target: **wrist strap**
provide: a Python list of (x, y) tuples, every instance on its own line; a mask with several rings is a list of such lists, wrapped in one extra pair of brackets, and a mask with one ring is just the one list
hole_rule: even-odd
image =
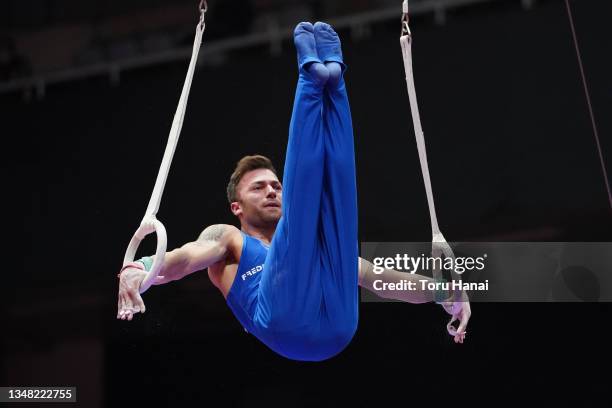
[(149, 256), (147, 256), (137, 260), (136, 262), (140, 262), (143, 266), (144, 268), (147, 272), (151, 270), (153, 263), (153, 257)]
[(123, 266), (117, 276), (119, 279), (121, 274), (125, 269), (130, 268), (137, 268), (142, 270), (146, 270), (145, 267), (145, 266), (142, 262), (136, 261), (135, 262), (131, 262)]

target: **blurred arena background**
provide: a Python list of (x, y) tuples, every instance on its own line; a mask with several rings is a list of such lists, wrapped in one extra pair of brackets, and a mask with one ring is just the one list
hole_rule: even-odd
[[(0, 98), (3, 150), (5, 264), (0, 305), (1, 386), (77, 385), (79, 405), (90, 407), (155, 404), (166, 406), (247, 406), (407, 405), (420, 398), (437, 403), (526, 401), (529, 393), (556, 401), (570, 394), (597, 404), (605, 385), (594, 369), (610, 361), (604, 334), (611, 306), (607, 303), (475, 304), (466, 344), (455, 345), (445, 331), (446, 315), (438, 305), (362, 304), (359, 330), (352, 344), (337, 358), (315, 365), (282, 360), (244, 332), (204, 273), (146, 292), (147, 313), (129, 323), (115, 320), (117, 277), (125, 249), (148, 202), (185, 74), (198, 15), (196, 0), (111, 1), (5, 0), (0, 13)], [(612, 219), (564, 1), (560, 0), (411, 0), (415, 78), (440, 224), (448, 241), (612, 241)], [(399, 44), (401, 0), (209, 0), (206, 30), (184, 124), (159, 213), (168, 231), (169, 250), (196, 238), (204, 227), (213, 223), (235, 223), (226, 203), (225, 186), (236, 161), (245, 154), (267, 154), (282, 169), (296, 76), (296, 60), (290, 32), (297, 22), (324, 20), (333, 24), (342, 37), (355, 134), (361, 241), (429, 241), (431, 237), (427, 206), (413, 133)], [(612, 155), (612, 69), (609, 1), (570, 1), (604, 155), (610, 170)], [(154, 250), (152, 237), (140, 253)]]

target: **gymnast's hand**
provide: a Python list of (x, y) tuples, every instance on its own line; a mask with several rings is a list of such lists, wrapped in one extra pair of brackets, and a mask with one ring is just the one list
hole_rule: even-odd
[(126, 267), (119, 275), (118, 309), (117, 319), (132, 321), (133, 314), (140, 312), (144, 313), (146, 308), (139, 292), (140, 285), (148, 273), (146, 271), (137, 267)]
[[(467, 325), (471, 315), (471, 309), (469, 300), (465, 291), (463, 291), (461, 300), (457, 301), (449, 301), (441, 303), (446, 312), (450, 314), (453, 317), (447, 326), (447, 330), (454, 335), (454, 339), (455, 343), (463, 343), (464, 340), (467, 333), (466, 331)], [(452, 324), (457, 320), (459, 321), (459, 325), (456, 330)]]

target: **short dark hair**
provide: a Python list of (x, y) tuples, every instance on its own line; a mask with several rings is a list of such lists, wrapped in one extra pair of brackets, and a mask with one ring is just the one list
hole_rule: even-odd
[(227, 198), (230, 203), (238, 201), (237, 192), (237, 186), (244, 175), (251, 171), (259, 169), (269, 169), (276, 175), (276, 171), (270, 159), (261, 155), (252, 155), (243, 157), (239, 160), (234, 171), (231, 176), (227, 188)]

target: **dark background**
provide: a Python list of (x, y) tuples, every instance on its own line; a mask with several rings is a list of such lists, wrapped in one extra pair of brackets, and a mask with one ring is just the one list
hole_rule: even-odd
[[(535, 396), (564, 403), (573, 395), (590, 406), (605, 405), (604, 393), (610, 359), (607, 319), (612, 311), (608, 303), (474, 303), (466, 343), (457, 346), (445, 332), (446, 315), (438, 305), (362, 303), (359, 330), (344, 353), (324, 363), (300, 363), (282, 359), (243, 331), (203, 272), (145, 293), (147, 313), (129, 322), (115, 320), (117, 276), (126, 247), (147, 206), (186, 70), (186, 60), (125, 71), (114, 85), (103, 75), (47, 86), (43, 98), (23, 89), (0, 94), (2, 118), (5, 238), (1, 304), (2, 386), (77, 385), (79, 405), (90, 407), (158, 404), (164, 406), (217, 406), (219, 401), (238, 406), (410, 405), (423, 398), (430, 405), (531, 400)], [(611, 241), (612, 219), (564, 1), (536, 1), (527, 9), (518, 1), (496, 1), (449, 10), (442, 25), (431, 12), (418, 15), (411, 20), (415, 77), (439, 221), (446, 238), (452, 241)], [(296, 59), (291, 41), (285, 40), (279, 53), (270, 53), (269, 46), (255, 46), (225, 53), (196, 70), (186, 117), (158, 216), (168, 229), (168, 249), (195, 239), (203, 228), (214, 223), (236, 223), (225, 200), (225, 186), (236, 161), (246, 154), (266, 154), (282, 169), (296, 76)], [(346, 76), (355, 130), (361, 241), (429, 241), (431, 233), (401, 60), (398, 18), (371, 24), (361, 36), (348, 29), (340, 29), (348, 71)], [(609, 162), (611, 155), (612, 58), (609, 26), (612, 4), (607, 1), (588, 0), (571, 2), (604, 156)], [(79, 21), (102, 22), (116, 15), (135, 15), (142, 3), (96, 2), (98, 11), (63, 13), (49, 0), (47, 15), (24, 17), (12, 1), (1, 18), (4, 38), (17, 38), (47, 25), (60, 26)], [(231, 36), (258, 31), (244, 24), (269, 11), (267, 2), (246, 2), (248, 9), (220, 1), (217, 13), (213, 0), (203, 47)], [(320, 2), (292, 3), (299, 17), (287, 16), (287, 26), (300, 22), (299, 7), (307, 6), (307, 19), (324, 19), (390, 5), (362, 2), (351, 5)], [(61, 69), (57, 66), (29, 63), (24, 58), (3, 71), (6, 84)], [(174, 2), (188, 5), (187, 34), (176, 35), (174, 46), (191, 44), (195, 14), (192, 2)], [(111, 45), (98, 43), (98, 63), (112, 60)], [(147, 239), (139, 253), (153, 252), (154, 238)], [(147, 2), (161, 10), (172, 2)], [(45, 49), (61, 48), (61, 44), (47, 43)], [(77, 58), (69, 68), (88, 62)]]

